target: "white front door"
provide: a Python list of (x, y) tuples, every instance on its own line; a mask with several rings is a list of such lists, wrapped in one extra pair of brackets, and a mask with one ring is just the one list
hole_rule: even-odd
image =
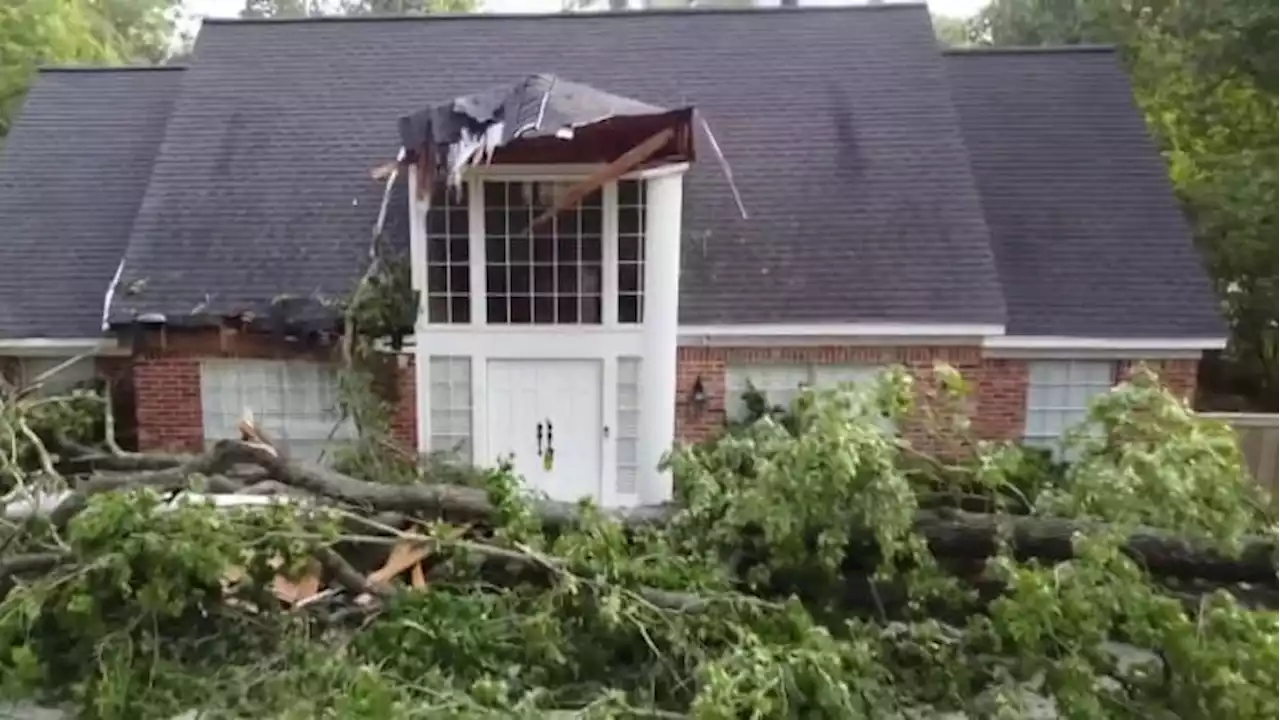
[(602, 361), (588, 360), (492, 360), (488, 361), (487, 386), (488, 444), (493, 462), (512, 455), (515, 470), (529, 486), (557, 500), (574, 501), (586, 496), (597, 502), (601, 501), (603, 423), (602, 418)]

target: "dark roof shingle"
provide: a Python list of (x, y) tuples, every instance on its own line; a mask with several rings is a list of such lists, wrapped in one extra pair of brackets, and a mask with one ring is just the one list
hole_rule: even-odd
[(0, 301), (0, 338), (87, 338), (100, 336), (104, 297), (126, 247), (128, 236), (151, 174), (154, 159), (181, 76), (181, 68), (66, 69), (40, 71), (0, 155)]
[[(126, 321), (137, 313), (160, 312), (177, 324), (198, 307), (214, 315), (258, 311), (276, 295), (345, 294), (358, 276), (380, 193), (367, 171), (391, 157), (398, 147), (396, 119), (422, 106), (546, 72), (658, 106), (694, 105), (710, 120), (752, 218), (742, 221), (717, 163), (705, 149), (686, 182), (681, 317), (683, 323), (890, 322), (1003, 323), (1004, 306), (978, 198), (949, 98), (947, 78), (924, 5), (793, 11), (710, 11), (205, 23), (129, 246), (124, 281), (146, 280), (142, 293), (117, 296), (112, 320)], [(403, 196), (390, 213), (403, 242)]]
[(1168, 179), (1167, 169), (1135, 103), (1130, 85), (1113, 50), (1106, 48), (1064, 48), (1047, 50), (957, 51), (946, 54), (953, 95), (985, 210), (1008, 307), (1007, 335), (1127, 338), (1217, 338), (1227, 334), (1210, 283)]

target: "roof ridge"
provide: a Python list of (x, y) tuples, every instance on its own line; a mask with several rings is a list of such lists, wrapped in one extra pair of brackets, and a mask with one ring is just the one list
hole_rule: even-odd
[(949, 47), (943, 49), (943, 55), (976, 55), (999, 54), (1058, 54), (1081, 53), (1103, 53), (1116, 51), (1117, 45), (1090, 43), (1088, 44), (1033, 46), (975, 46)]
[(183, 70), (187, 69), (187, 65), (118, 65), (114, 66), (108, 65), (97, 66), (93, 65), (51, 65), (37, 67), (38, 71), (44, 73), (91, 73), (124, 72), (169, 71)]
[(203, 24), (230, 25), (398, 22), (468, 20), (536, 20), (613, 17), (617, 18), (680, 15), (758, 15), (788, 13), (814, 14), (880, 11), (925, 8), (927, 4), (921, 0), (829, 6), (773, 7), (756, 6), (744, 8), (722, 7), (662, 8), (605, 12), (601, 11), (533, 13), (459, 13), (455, 12), (423, 14), (350, 16), (337, 15), (279, 18), (202, 17)]

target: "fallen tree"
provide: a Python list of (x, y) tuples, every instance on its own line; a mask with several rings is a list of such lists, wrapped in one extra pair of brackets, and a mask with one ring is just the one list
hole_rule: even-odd
[[(997, 509), (1016, 496), (1019, 511), (979, 513), (921, 502), (934, 494), (898, 462), (911, 450), (849, 400), (856, 392), (807, 395), (787, 424), (768, 420), (671, 458), (682, 492), (670, 505), (611, 511), (528, 496), (506, 468), (476, 473), (472, 485), (433, 483), (429, 467), (415, 483), (392, 484), (294, 460), (252, 428), (200, 455), (137, 454), (85, 444), (57, 430), (20, 432), (32, 472), (15, 473), (3, 506), (11, 525), (0, 540), (0, 677), (15, 678), (4, 691), (70, 701), (97, 717), (165, 717), (196, 706), (211, 716), (472, 717), (564, 711), (598, 717), (914, 717), (952, 709), (985, 716), (1033, 691), (1067, 713), (1104, 717), (1253, 717), (1274, 711), (1275, 614), (1276, 590), (1275, 515), (1260, 508), (1222, 431), (1195, 419), (1146, 379), (1115, 392), (1094, 409), (1102, 431), (1076, 437), (1077, 460), (1060, 480), (1044, 481), (1031, 498), (1015, 476), (1023, 451), (1009, 446), (976, 446), (968, 462), (946, 462)], [(908, 411), (908, 382), (892, 375), (876, 390), (883, 406)], [(1133, 661), (1111, 652), (1115, 639), (1157, 652)], [(11, 403), (9, 423), (29, 423)]]

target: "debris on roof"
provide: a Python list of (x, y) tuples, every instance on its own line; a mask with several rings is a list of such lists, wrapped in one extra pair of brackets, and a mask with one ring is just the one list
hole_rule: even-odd
[[(411, 161), (416, 161), (425, 176), (457, 188), (466, 168), (501, 160), (535, 162), (612, 162), (644, 141), (648, 152), (634, 154), (628, 158), (631, 169), (647, 161), (680, 162), (693, 160), (692, 108), (666, 109), (545, 74), (528, 75), (512, 85), (498, 86), (421, 110), (400, 119), (400, 137)], [(647, 142), (662, 134), (663, 142)], [(514, 151), (499, 158), (500, 150)]]

